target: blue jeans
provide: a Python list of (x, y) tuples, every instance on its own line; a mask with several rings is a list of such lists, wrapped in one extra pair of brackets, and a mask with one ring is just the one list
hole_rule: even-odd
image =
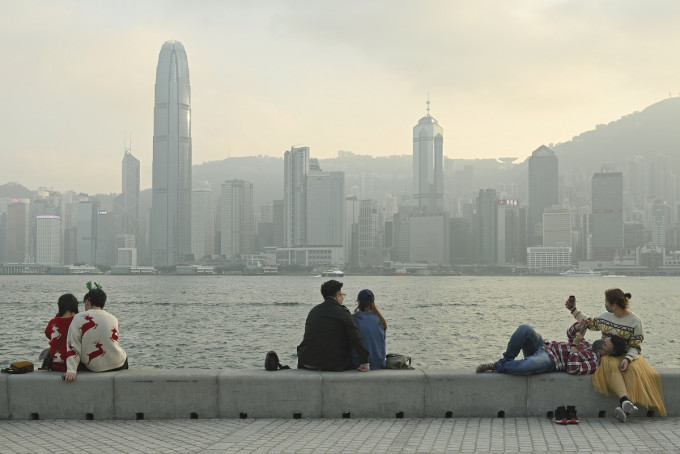
[[(542, 336), (535, 331), (531, 326), (524, 324), (518, 327), (511, 337), (508, 343), (506, 352), (503, 354), (503, 358), (493, 364), (496, 372), (512, 374), (537, 374), (541, 373), (554, 372), (556, 368), (554, 363), (544, 348), (544, 342)], [(515, 360), (521, 350), (525, 358), (520, 360)]]

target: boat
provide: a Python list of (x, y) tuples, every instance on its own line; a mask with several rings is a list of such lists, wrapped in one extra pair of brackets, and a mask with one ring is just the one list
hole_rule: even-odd
[(402, 267), (403, 268), (398, 268), (394, 270), (393, 275), (398, 276), (409, 276), (414, 274), (412, 273), (407, 271), (407, 269)]
[(340, 270), (336, 269), (334, 270), (324, 270), (321, 275), (323, 277), (344, 277), (344, 272)]
[(559, 273), (560, 276), (571, 277), (597, 277), (601, 276), (601, 273), (593, 271), (592, 269), (585, 269), (575, 268)]

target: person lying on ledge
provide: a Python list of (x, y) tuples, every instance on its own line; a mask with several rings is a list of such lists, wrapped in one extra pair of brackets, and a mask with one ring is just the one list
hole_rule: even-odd
[[(494, 372), (523, 375), (565, 371), (570, 374), (577, 375), (593, 374), (600, 363), (600, 357), (608, 355), (616, 357), (624, 354), (628, 348), (627, 342), (622, 338), (616, 335), (596, 340), (591, 344), (583, 339), (584, 334), (579, 331), (587, 321), (583, 320), (573, 324), (567, 331), (568, 342), (553, 341), (549, 342), (543, 340), (542, 336), (530, 326), (525, 324), (519, 326), (511, 337), (502, 358), (494, 363), (482, 363), (476, 369), (476, 373)], [(524, 358), (520, 360), (515, 359), (522, 350)]]

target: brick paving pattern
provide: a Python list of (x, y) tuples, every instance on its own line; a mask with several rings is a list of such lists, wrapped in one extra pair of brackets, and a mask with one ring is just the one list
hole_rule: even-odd
[(450, 419), (285, 419), (248, 419), (104, 421), (69, 420), (31, 421), (0, 420), (0, 453), (230, 453), (369, 453), (388, 452), (392, 453), (553, 452), (659, 452), (680, 453), (680, 418), (633, 418), (624, 425), (611, 418), (581, 420), (579, 425), (560, 426), (545, 418), (510, 418), (504, 419), (456, 418)]

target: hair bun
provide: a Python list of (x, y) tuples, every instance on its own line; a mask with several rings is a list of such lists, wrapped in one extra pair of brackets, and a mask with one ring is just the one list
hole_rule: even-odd
[(625, 293), (624, 296), (625, 298), (629, 299), (633, 298), (632, 297), (631, 293)]

